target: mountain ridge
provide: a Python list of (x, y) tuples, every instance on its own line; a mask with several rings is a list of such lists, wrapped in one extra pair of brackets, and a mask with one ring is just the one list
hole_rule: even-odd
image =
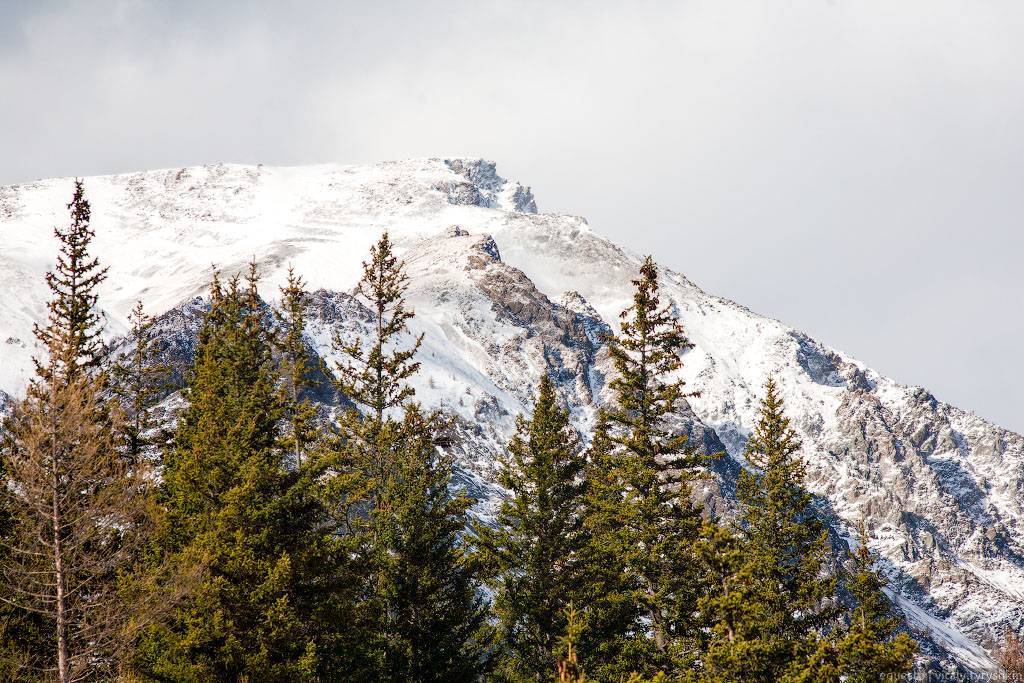
[[(112, 273), (100, 292), (113, 336), (125, 332), (125, 315), (138, 297), (168, 324), (166, 335), (186, 350), (213, 262), (230, 274), (254, 258), (267, 276), (260, 293), (272, 300), (290, 262), (315, 291), (308, 343), (330, 362), (332, 334), (361, 335), (361, 314), (348, 294), (370, 243), (387, 228), (407, 260), (415, 331), (425, 335), (417, 397), (429, 406), (443, 407), (458, 417), (462, 436), (458, 457), (468, 485), (486, 497), (496, 497), (494, 456), (510, 436), (516, 414), (525, 410), (541, 371), (551, 374), (577, 425), (587, 427), (596, 405), (608, 399), (607, 380), (611, 367), (598, 332), (613, 328), (628, 300), (640, 257), (597, 235), (581, 217), (539, 213), (530, 188), (500, 177), (493, 162), (477, 159), (420, 159), (363, 166), (264, 167), (226, 164), (86, 178), (96, 232), (96, 253)], [(809, 484), (838, 538), (850, 540), (858, 520), (865, 519), (872, 549), (881, 555), (893, 595), (918, 630), (929, 629), (935, 652), (975, 671), (993, 666), (985, 651), (1006, 627), (1024, 623), (1024, 510), (1024, 438), (972, 413), (939, 401), (923, 388), (904, 386), (779, 321), (756, 314), (738, 303), (709, 294), (681, 274), (663, 268), (664, 289), (696, 347), (685, 358), (684, 377), (704, 395), (691, 401), (679, 425), (710, 450), (722, 444), (728, 453), (714, 489), (703, 492), (723, 509), (730, 505), (729, 473), (744, 465), (743, 449), (765, 376), (775, 373), (805, 445)], [(0, 188), (0, 285), (7, 294), (0, 311), (0, 390), (15, 395), (31, 371), (31, 323), (45, 314), (46, 292), (42, 277), (56, 253), (51, 227), (63, 222), (71, 181), (58, 179)]]

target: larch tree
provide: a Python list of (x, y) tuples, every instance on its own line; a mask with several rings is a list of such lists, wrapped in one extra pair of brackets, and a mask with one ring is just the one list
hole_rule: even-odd
[(694, 551), (702, 525), (700, 510), (690, 500), (690, 479), (699, 459), (688, 446), (687, 435), (678, 433), (671, 423), (683, 400), (692, 395), (679, 375), (683, 353), (692, 347), (670, 306), (661, 302), (657, 265), (649, 257), (643, 262), (635, 287), (633, 304), (621, 313), (621, 332), (607, 340), (616, 372), (611, 384), (616, 404), (608, 410), (609, 434), (614, 446), (610, 462), (613, 470), (605, 475), (621, 493), (620, 505), (603, 509), (600, 513), (609, 516), (601, 525), (607, 532), (598, 542), (613, 545), (625, 568), (635, 601), (647, 619), (652, 636), (648, 656), (641, 658), (640, 674), (651, 674), (667, 667), (683, 668), (696, 654), (694, 621), (698, 574)]
[(7, 592), (2, 598), (16, 609), (38, 613), (53, 629), (48, 650), (32, 653), (28, 666), (47, 671), (60, 683), (112, 676), (120, 667), (129, 642), (133, 607), (123, 604), (118, 592), (120, 574), (128, 568), (144, 539), (146, 504), (144, 471), (120, 457), (117, 433), (119, 414), (105, 410), (98, 402), (101, 381), (82, 373), (68, 381), (52, 385), (34, 384), (27, 398), (14, 408), (4, 453), (6, 484), (0, 492), (6, 499), (6, 508), (16, 511), (12, 526), (0, 541), (4, 556), (0, 569)]
[(584, 462), (583, 446), (569, 420), (568, 412), (559, 406), (553, 383), (545, 372), (529, 419), (519, 416), (516, 435), (510, 443), (498, 482), (511, 494), (501, 504), (494, 527), (483, 524), (476, 525), (478, 551), (495, 595), (494, 610), (498, 620), (498, 636), (504, 653), (500, 666), (502, 675), (509, 680), (547, 681), (558, 660), (560, 639), (567, 628), (565, 612), (572, 601), (584, 598), (586, 582), (584, 555), (588, 542), (583, 522), (585, 485), (583, 478)]
[(146, 467), (123, 459), (118, 439), (122, 413), (103, 404), (107, 378), (100, 369), (106, 355), (96, 291), (107, 272), (89, 252), (94, 233), (89, 226), (90, 208), (81, 182), (76, 180), (68, 227), (55, 229), (60, 246), (56, 268), (45, 277), (52, 294), (46, 326), (36, 326), (36, 333), (47, 354), (36, 359), (37, 377), (31, 382), (25, 399), (17, 404), (5, 429), (0, 486), (5, 523), (1, 538), (0, 569), (4, 587), (0, 597), (12, 612), (8, 613), (33, 640), (25, 666), (46, 669), (48, 677), (64, 682), (110, 676), (121, 666), (129, 638), (134, 606), (126, 608), (119, 593), (119, 582), (146, 536)]

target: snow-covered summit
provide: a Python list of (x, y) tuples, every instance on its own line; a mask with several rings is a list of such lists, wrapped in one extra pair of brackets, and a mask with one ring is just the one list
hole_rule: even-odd
[[(86, 194), (92, 203), (97, 255), (112, 270), (100, 294), (112, 335), (124, 330), (127, 313), (138, 298), (182, 338), (185, 351), (213, 265), (230, 274), (254, 258), (264, 272), (263, 295), (273, 300), (289, 263), (317, 290), (309, 324), (311, 345), (328, 358), (332, 333), (361, 334), (363, 313), (349, 295), (370, 244), (387, 228), (407, 260), (416, 331), (425, 333), (417, 398), (457, 414), (464, 433), (458, 456), (464, 473), (482, 491), (493, 491), (494, 453), (507, 440), (542, 371), (550, 372), (578, 424), (586, 424), (607, 393), (608, 358), (600, 340), (629, 301), (640, 258), (594, 233), (582, 218), (539, 213), (530, 189), (499, 177), (493, 163), (477, 159), (421, 159), (364, 166), (325, 165), (287, 168), (221, 165), (86, 178)], [(1024, 618), (1024, 438), (938, 400), (923, 389), (903, 386), (782, 323), (706, 293), (681, 275), (665, 270), (664, 286), (695, 346), (686, 359), (685, 378), (700, 392), (682, 426), (707, 450), (728, 449), (715, 493), (726, 505), (767, 374), (775, 373), (803, 440), (810, 481), (822, 511), (840, 538), (865, 519), (873, 548), (883, 556), (892, 589), (911, 621), (932, 634), (931, 641), (972, 669), (991, 665), (985, 649), (1011, 623), (1019, 628)], [(0, 188), (0, 392), (17, 395), (31, 371), (32, 323), (44, 319), (47, 294), (42, 277), (54, 260), (53, 226), (65, 222), (72, 180), (57, 179)]]

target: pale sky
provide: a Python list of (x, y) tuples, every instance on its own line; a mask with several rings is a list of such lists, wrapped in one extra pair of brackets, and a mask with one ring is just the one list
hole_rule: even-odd
[(1024, 3), (1017, 0), (826, 0), (667, 2), (194, 2), (96, 1), (69, 3), (0, 0), (0, 185), (51, 176), (86, 175), (227, 161), (275, 164), (360, 163), (419, 156), (482, 156), (497, 161), (499, 172), (533, 187), (540, 210), (586, 215), (594, 229), (685, 274), (707, 290), (784, 321), (898, 379), (1015, 429), (1024, 431), (1024, 287), (1019, 269), (1024, 247)]

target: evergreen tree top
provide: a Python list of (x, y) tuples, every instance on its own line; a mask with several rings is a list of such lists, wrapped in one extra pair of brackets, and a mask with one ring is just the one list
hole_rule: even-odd
[(292, 453), (297, 468), (301, 468), (306, 450), (317, 440), (316, 408), (305, 394), (313, 387), (313, 365), (304, 339), (305, 319), (309, 296), (303, 279), (289, 265), (286, 285), (280, 288), (281, 297), (280, 310), (275, 310), (274, 314), (278, 325), (278, 331), (274, 338), (274, 345), (280, 354), (279, 365), (281, 403), (285, 412), (286, 432), (283, 436), (283, 446)]
[[(765, 383), (765, 396), (762, 402), (755, 428), (746, 445), (746, 458), (752, 463), (763, 469), (775, 464), (781, 465), (790, 461), (792, 455), (798, 452), (802, 444), (784, 411), (784, 402), (778, 391), (778, 386), (773, 376), (769, 376)], [(797, 460), (793, 463), (799, 470), (801, 479), (803, 474), (803, 465)]]
[(384, 232), (379, 241), (371, 247), (369, 260), (363, 263), (363, 275), (356, 289), (357, 295), (363, 299), (373, 314), (373, 326), (369, 348), (364, 348), (360, 338), (348, 343), (336, 334), (333, 342), (345, 359), (337, 363), (339, 390), (349, 398), (369, 410), (378, 421), (382, 420), (386, 411), (402, 405), (416, 393), (406, 381), (418, 371), (420, 364), (414, 358), (422, 342), (422, 335), (416, 338), (409, 348), (398, 348), (396, 344), (399, 338), (408, 331), (408, 323), (415, 313), (407, 307), (405, 296), (409, 281), (402, 262), (396, 256), (388, 233)]
[(607, 413), (608, 421), (619, 429), (612, 431), (614, 438), (628, 449), (644, 457), (675, 456), (686, 450), (687, 435), (672, 435), (664, 420), (676, 412), (682, 399), (699, 396), (699, 392), (687, 392), (685, 382), (678, 374), (682, 366), (682, 354), (692, 347), (670, 304), (662, 304), (659, 291), (658, 268), (649, 255), (640, 269), (640, 277), (634, 281), (635, 291), (632, 305), (621, 313), (621, 333), (606, 340), (617, 375), (610, 383), (616, 397), (616, 406)]
[(34, 334), (47, 349), (48, 363), (36, 360), (37, 374), (44, 377), (55, 375), (68, 381), (82, 372), (94, 372), (99, 369), (108, 351), (101, 337), (104, 326), (104, 319), (97, 309), (98, 296), (96, 289), (106, 279), (108, 268), (100, 266), (98, 259), (90, 254), (90, 247), (95, 234), (90, 225), (91, 209), (81, 180), (75, 179), (72, 201), (66, 206), (70, 212), (70, 220), (66, 227), (55, 227), (54, 233), (60, 244), (55, 268), (46, 274), (46, 282), (52, 294), (48, 304), (49, 312), (46, 327), (35, 325)]

